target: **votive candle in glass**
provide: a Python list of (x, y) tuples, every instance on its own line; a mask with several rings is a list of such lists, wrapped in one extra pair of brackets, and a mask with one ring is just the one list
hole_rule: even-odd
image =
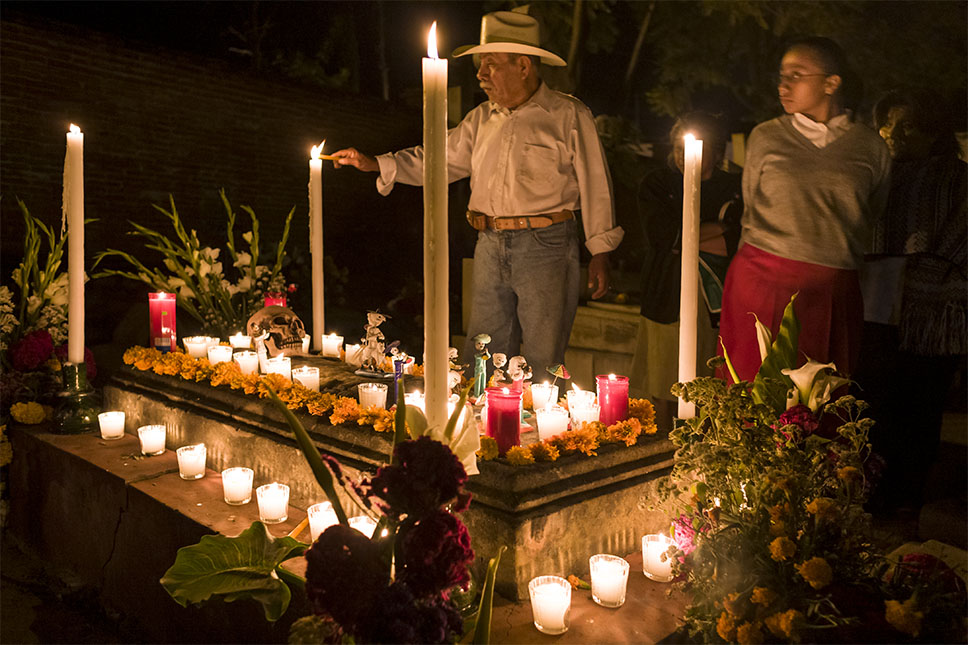
[(568, 411), (562, 407), (557, 405), (549, 405), (535, 410), (537, 425), (538, 436), (542, 441), (567, 431), (569, 418)]
[(291, 381), (292, 380), (291, 371), (291, 359), (287, 356), (276, 356), (278, 357), (269, 358), (266, 362), (266, 374), (278, 374)]
[(182, 342), (189, 356), (193, 358), (200, 358), (207, 357), (207, 353), (210, 342), (209, 337), (205, 336), (184, 337)]
[(329, 527), (338, 523), (339, 521), (331, 502), (327, 501), (312, 505), (307, 510), (312, 541), (315, 542), (322, 533)]
[(252, 491), (254, 472), (251, 468), (243, 467), (231, 467), (222, 471), (222, 480), (224, 501), (230, 505), (243, 505), (249, 503)]
[(571, 411), (571, 417), (572, 429), (577, 429), (583, 424), (597, 422), (600, 420), (600, 407), (596, 402), (588, 403), (582, 402), (576, 404)]
[(582, 405), (587, 405), (596, 403), (595, 397), (595, 393), (591, 391), (583, 390), (574, 385), (572, 390), (568, 390), (566, 393), (566, 399), (569, 410), (573, 410), (576, 407)]
[(534, 625), (542, 633), (556, 635), (566, 632), (570, 624), (571, 586), (567, 580), (558, 576), (540, 576), (531, 580), (529, 584), (529, 592), (532, 608)]
[(276, 524), (288, 520), (288, 507), (290, 490), (288, 485), (275, 482), (256, 488), (260, 519), (265, 524)]
[(206, 447), (204, 443), (199, 443), (178, 448), (176, 451), (180, 478), (187, 480), (194, 480), (204, 477), (207, 452)]
[(101, 437), (106, 440), (115, 440), (124, 437), (125, 419), (125, 411), (109, 411), (98, 414)]
[(258, 355), (255, 351), (247, 350), (235, 352), (233, 357), (243, 375), (255, 374), (258, 373), (259, 361)]
[(595, 602), (604, 607), (615, 608), (622, 606), (625, 602), (628, 577), (630, 566), (626, 560), (618, 556), (606, 554), (596, 554), (589, 559), (592, 598)]
[(492, 387), (486, 389), (487, 415), (485, 426), (487, 436), (494, 438), (497, 443), (499, 453), (502, 457), (512, 446), (520, 445), (520, 428), (522, 392), (512, 390), (506, 387)]
[(360, 515), (362, 516), (355, 516), (348, 519), (348, 525), (352, 528), (360, 532), (368, 538), (371, 538), (377, 526), (377, 522), (368, 516)]
[(287, 307), (287, 297), (285, 292), (266, 292), (264, 299), (264, 307), (275, 306)]
[(322, 336), (322, 355), (325, 357), (332, 357), (339, 358), (344, 338), (332, 333), (331, 334)]
[(379, 383), (360, 383), (358, 386), (358, 394), (361, 408), (375, 407), (386, 408), (387, 392), (388, 388), (387, 384)]
[(148, 293), (151, 342), (151, 347), (162, 352), (169, 352), (176, 348), (176, 297), (174, 293), (158, 292)]
[(294, 383), (299, 383), (310, 390), (319, 392), (319, 368), (311, 366), (301, 366), (291, 370), (292, 379)]
[(345, 354), (345, 361), (352, 366), (360, 366), (362, 361), (362, 344), (346, 344), (344, 348)]
[(223, 345), (215, 345), (209, 347), (207, 351), (207, 358), (212, 365), (215, 365), (219, 363), (231, 361), (233, 356), (233, 349), (231, 346)]
[(534, 411), (545, 407), (550, 404), (553, 405), (557, 404), (558, 400), (559, 389), (557, 385), (553, 385), (546, 382), (538, 384), (532, 384), (531, 389)]
[(307, 334), (301, 337), (301, 349), (303, 355), (310, 355), (310, 348), (311, 336)]
[(406, 406), (407, 405), (416, 407), (425, 412), (425, 396), (421, 391), (406, 392), (404, 396)]
[(149, 456), (159, 455), (165, 452), (166, 436), (166, 425), (146, 425), (138, 428), (138, 434), (141, 444), (141, 449), (143, 454)]
[(673, 543), (670, 537), (660, 534), (649, 534), (642, 537), (643, 572), (646, 577), (658, 582), (669, 582), (673, 579), (672, 570), (672, 561), (668, 557), (664, 557)]
[(251, 346), (251, 337), (238, 332), (229, 338), (230, 345), (234, 349), (248, 350)]
[(628, 377), (611, 374), (596, 376), (598, 399), (600, 410), (600, 421), (607, 426), (611, 425), (619, 421), (625, 421), (628, 417), (629, 391), (629, 381)]

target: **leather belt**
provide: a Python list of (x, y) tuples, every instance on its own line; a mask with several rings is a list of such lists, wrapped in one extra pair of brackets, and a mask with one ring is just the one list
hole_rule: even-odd
[(482, 213), (468, 210), (466, 214), (468, 221), (473, 228), (479, 231), (487, 229), (497, 231), (535, 229), (545, 227), (574, 219), (574, 213), (568, 210), (547, 214), (507, 217), (492, 217)]

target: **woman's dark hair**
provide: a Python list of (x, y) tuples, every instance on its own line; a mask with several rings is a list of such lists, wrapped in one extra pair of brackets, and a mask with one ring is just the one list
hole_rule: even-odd
[(940, 94), (932, 90), (924, 88), (906, 88), (891, 90), (879, 99), (872, 110), (875, 129), (880, 130), (887, 122), (891, 108), (904, 107), (910, 109), (915, 125), (919, 130), (933, 139), (930, 155), (958, 154), (959, 148), (947, 106)]
[(676, 164), (674, 157), (676, 144), (687, 132), (693, 132), (697, 138), (703, 140), (704, 154), (712, 154), (716, 159), (721, 160), (725, 153), (728, 133), (724, 124), (718, 116), (704, 111), (693, 111), (681, 115), (675, 122), (670, 131), (669, 138), (672, 148), (668, 161), (673, 168)]
[(838, 92), (844, 107), (855, 111), (860, 104), (863, 96), (863, 85), (860, 78), (849, 64), (844, 50), (832, 39), (820, 36), (809, 36), (794, 40), (786, 48), (786, 53), (797, 48), (809, 49), (818, 60), (826, 74), (841, 76), (841, 85)]

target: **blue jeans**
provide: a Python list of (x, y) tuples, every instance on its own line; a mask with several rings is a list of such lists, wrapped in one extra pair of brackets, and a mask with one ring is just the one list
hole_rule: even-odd
[(512, 231), (494, 231), (489, 229), (479, 232), (474, 258), (473, 299), (472, 310), (462, 361), (467, 363), (474, 354), (473, 336), (483, 333), (490, 335), (489, 353), (503, 352), (509, 358), (515, 355), (523, 355), (534, 372), (534, 379), (542, 380), (547, 366), (563, 361), (577, 307), (579, 292), (579, 252), (576, 220), (571, 220), (543, 228)]

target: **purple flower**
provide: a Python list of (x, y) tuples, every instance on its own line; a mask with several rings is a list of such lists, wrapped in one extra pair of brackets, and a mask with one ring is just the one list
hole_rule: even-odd
[(469, 581), (468, 566), (474, 559), (470, 535), (462, 522), (446, 511), (439, 510), (412, 524), (406, 522), (399, 532), (400, 547), (397, 565), (397, 579), (406, 584), (417, 597), (438, 594), (457, 585), (466, 585)]
[[(694, 527), (692, 518), (685, 514), (681, 514), (678, 518), (672, 521), (672, 539), (678, 549), (682, 551), (686, 557), (696, 549), (696, 538), (697, 532)], [(708, 527), (704, 526), (702, 528), (703, 532), (708, 531)]]
[(784, 426), (793, 425), (798, 427), (802, 436), (807, 436), (816, 431), (819, 425), (818, 420), (810, 408), (802, 404), (798, 404), (783, 412), (772, 428), (776, 430), (788, 440), (792, 438), (791, 434), (783, 430)]
[(50, 333), (44, 329), (31, 331), (9, 348), (13, 368), (19, 371), (30, 371), (38, 369), (49, 359), (54, 349)]

